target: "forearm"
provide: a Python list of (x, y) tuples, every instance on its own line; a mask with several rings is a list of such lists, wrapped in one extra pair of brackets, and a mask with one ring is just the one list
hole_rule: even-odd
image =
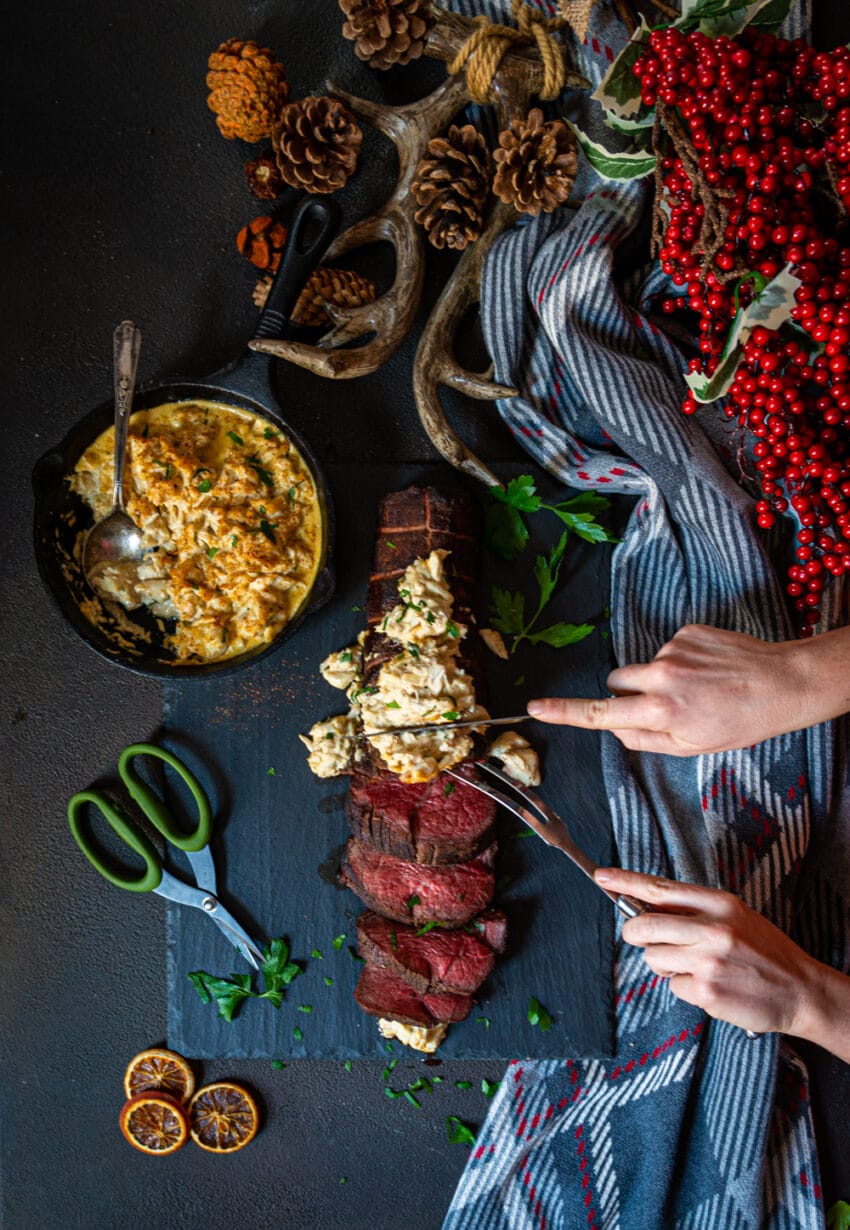
[(830, 1052), (845, 1062), (850, 1064), (850, 977), (813, 959), (808, 973), (805, 1003), (800, 1013), (800, 1022), (795, 1021), (789, 1033), (793, 1036), (804, 1038)]

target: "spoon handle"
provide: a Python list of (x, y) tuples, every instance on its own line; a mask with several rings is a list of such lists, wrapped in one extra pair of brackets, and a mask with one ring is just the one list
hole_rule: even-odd
[(114, 468), (113, 507), (125, 512), (124, 480), (126, 445), (141, 343), (141, 332), (132, 321), (123, 321), (115, 330), (113, 335), (114, 351), (114, 386), (115, 400), (114, 423)]

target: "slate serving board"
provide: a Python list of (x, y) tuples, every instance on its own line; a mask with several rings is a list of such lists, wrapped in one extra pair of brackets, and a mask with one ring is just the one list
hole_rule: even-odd
[[(341, 1058), (374, 1057), (386, 1052), (375, 1022), (356, 1006), (352, 993), (362, 964), (354, 957), (360, 900), (334, 883), (339, 852), (349, 833), (342, 808), (347, 778), (320, 780), (311, 775), (298, 733), (345, 706), (344, 695), (324, 683), (317, 668), (327, 653), (350, 643), (361, 629), (378, 502), (385, 492), (414, 482), (458, 486), (465, 479), (442, 465), (332, 465), (327, 474), (337, 516), (335, 596), (275, 656), (226, 677), (166, 684), (163, 740), (189, 761), (210, 790), (217, 824), (214, 846), (219, 870), (219, 896), (257, 940), (286, 935), (306, 972), (292, 983), (279, 1012), (266, 1002), (249, 1000), (230, 1024), (200, 1000), (186, 974), (201, 969), (220, 976), (249, 968), (214, 927), (190, 910), (168, 906), (168, 1045), (191, 1057)], [(510, 917), (509, 944), (466, 1021), (452, 1026), (438, 1054), (445, 1058), (559, 1057), (612, 1054), (612, 906), (569, 862), (506, 815), (502, 817), (498, 877), (512, 877), (495, 901)], [(487, 653), (491, 713), (521, 712), (532, 695), (600, 695), (611, 663), (603, 613), (607, 602), (610, 547), (571, 540), (550, 618), (600, 624), (586, 640), (572, 647), (524, 646), (506, 663)], [(578, 843), (600, 864), (611, 860), (610, 825), (600, 774), (598, 736), (531, 723), (524, 729), (541, 754), (545, 781), (540, 793), (566, 818)], [(523, 588), (532, 597), (534, 548), (550, 547), (560, 527), (555, 517), (537, 514), (531, 543), (519, 561), (507, 565), (482, 546), (481, 618), (486, 616), (490, 583)], [(532, 994), (552, 1013), (553, 1025), (547, 1033), (526, 1020)], [(559, 490), (540, 474), (537, 487), (554, 495)], [(532, 468), (502, 467), (506, 477)], [(346, 935), (338, 951), (331, 941)]]

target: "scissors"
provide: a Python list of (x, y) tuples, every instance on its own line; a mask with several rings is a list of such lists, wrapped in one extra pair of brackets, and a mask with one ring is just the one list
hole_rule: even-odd
[[(179, 904), (197, 908), (210, 918), (254, 969), (259, 969), (265, 955), (216, 897), (216, 870), (209, 844), (212, 824), (211, 808), (203, 788), (188, 768), (176, 755), (151, 743), (136, 743), (125, 748), (118, 758), (118, 773), (130, 796), (165, 841), (185, 852), (197, 887), (176, 878), (163, 868), (163, 860), (153, 843), (133, 821), (101, 791), (90, 789), (75, 793), (69, 801), (67, 812), (72, 836), (88, 860), (103, 877), (116, 886), (132, 892), (153, 892)], [(198, 809), (198, 824), (193, 832), (185, 833), (176, 826), (164, 803), (138, 775), (134, 763), (139, 756), (153, 756), (175, 770), (191, 792)], [(119, 837), (144, 860), (145, 869), (137, 878), (114, 871), (81, 824), (80, 813), (87, 803), (96, 808)]]

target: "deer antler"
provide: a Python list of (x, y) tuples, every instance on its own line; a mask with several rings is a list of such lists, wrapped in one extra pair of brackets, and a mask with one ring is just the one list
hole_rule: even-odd
[[(408, 106), (390, 107), (357, 98), (328, 84), (328, 89), (347, 104), (358, 117), (370, 123), (392, 140), (398, 152), (399, 174), (396, 188), (380, 212), (353, 225), (331, 245), (326, 257), (331, 261), (354, 249), (379, 240), (387, 240), (395, 250), (395, 277), (389, 290), (371, 303), (352, 309), (335, 309), (331, 314), (336, 326), (321, 338), (317, 346), (281, 339), (255, 339), (249, 343), (252, 349), (287, 359), (326, 378), (351, 378), (372, 373), (392, 356), (412, 324), (420, 300), (424, 273), (424, 235), (414, 218), (416, 203), (410, 188), (419, 162), (433, 133), (442, 130), (469, 98), (463, 75), (448, 78), (432, 94)], [(375, 337), (358, 349), (332, 349), (373, 332)]]
[[(283, 339), (254, 339), (250, 348), (283, 358), (327, 378), (352, 378), (373, 372), (394, 354), (415, 318), (424, 278), (424, 237), (414, 217), (416, 203), (410, 188), (431, 136), (441, 131), (472, 96), (495, 103), (502, 127), (526, 113), (531, 96), (550, 89), (549, 97), (566, 87), (589, 89), (590, 82), (558, 61), (552, 90), (553, 54), (533, 28), (540, 16), (525, 12), (521, 33), (505, 27), (492, 27), (482, 18), (472, 20), (433, 5), (435, 21), (425, 46), (425, 54), (451, 66), (447, 80), (435, 92), (408, 106), (392, 108), (355, 97), (327, 83), (329, 91), (346, 102), (357, 117), (371, 123), (395, 143), (399, 161), (398, 183), (381, 211), (351, 227), (330, 247), (327, 256), (332, 260), (375, 240), (387, 240), (396, 251), (395, 279), (387, 292), (372, 302), (352, 309), (326, 305), (335, 326), (314, 346)], [(464, 444), (450, 426), (440, 402), (439, 389), (445, 384), (483, 401), (517, 395), (514, 388), (492, 382), (488, 373), (472, 373), (458, 364), (452, 352), (453, 335), (468, 310), (479, 301), (482, 266), (489, 247), (518, 217), (514, 208), (495, 201), (480, 238), (464, 252), (425, 327), (415, 357), (413, 378), (416, 403), (423, 426), (439, 453), (453, 465), (492, 486), (499, 480)], [(479, 79), (472, 93), (466, 78), (474, 74), (458, 71), (470, 51), (484, 42), (483, 25), (502, 42), (497, 65), (476, 74)], [(339, 349), (346, 343), (371, 334), (372, 339), (357, 349)], [(538, 47), (526, 41), (532, 31)], [(515, 13), (524, 6), (515, 0)]]
[[(379, 212), (349, 228), (329, 249), (327, 259), (335, 259), (356, 248), (380, 240), (387, 240), (395, 250), (396, 264), (394, 280), (388, 291), (370, 304), (352, 309), (335, 309), (330, 313), (336, 325), (315, 346), (283, 339), (255, 339), (249, 343), (252, 349), (273, 354), (328, 378), (353, 378), (374, 372), (394, 354), (414, 320), (421, 293), (424, 274), (424, 239), (413, 215), (417, 205), (410, 190), (417, 166), (431, 137), (442, 130), (470, 97), (463, 72), (449, 77), (433, 94), (406, 106), (393, 108), (355, 97), (328, 84), (328, 90), (346, 102), (358, 117), (372, 124), (392, 140), (399, 155), (399, 178), (394, 192)], [(477, 22), (434, 6), (435, 21), (424, 50), (426, 55), (450, 64), (480, 26)], [(527, 75), (531, 91), (541, 88), (544, 69), (533, 46), (511, 46), (492, 81), (491, 93), (498, 104), (503, 91), (502, 68)], [(334, 349), (373, 332), (373, 340), (356, 349)], [(586, 88), (590, 85), (583, 77), (567, 72), (566, 83)]]

